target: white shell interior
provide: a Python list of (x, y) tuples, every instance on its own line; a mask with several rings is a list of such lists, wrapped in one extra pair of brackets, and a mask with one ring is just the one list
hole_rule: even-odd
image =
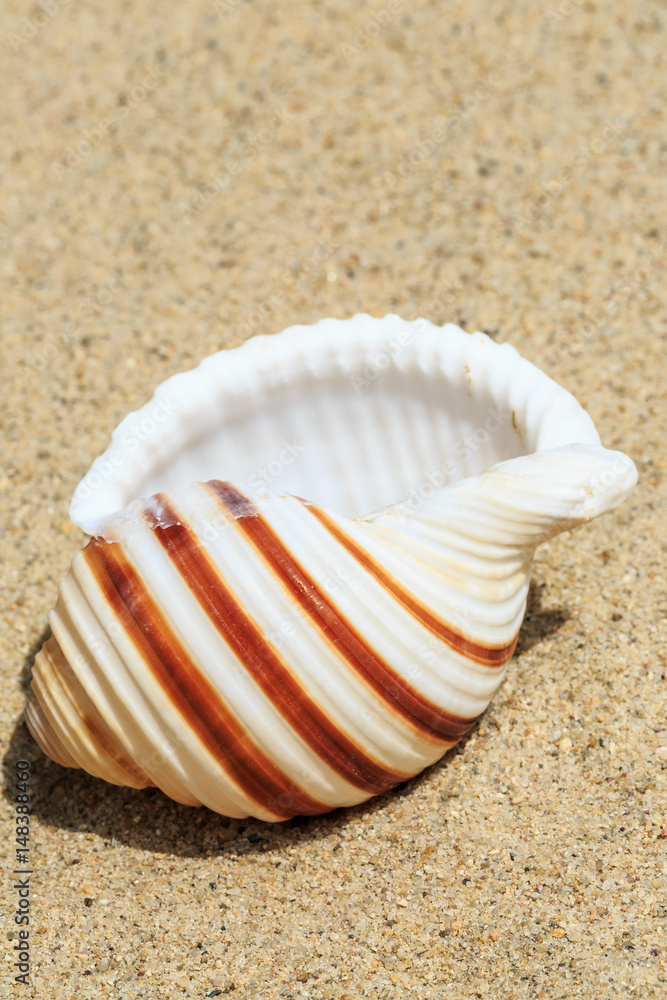
[(481, 333), (469, 334), (450, 324), (438, 329), (426, 320), (407, 321), (392, 315), (379, 319), (360, 314), (348, 320), (323, 320), (309, 327), (297, 326), (271, 337), (255, 337), (240, 348), (210, 356), (198, 368), (165, 381), (145, 407), (129, 415), (114, 432), (110, 447), (95, 463), (76, 491), (69, 514), (89, 534), (103, 533), (105, 521), (132, 501), (198, 481), (227, 479), (254, 494), (268, 490), (294, 493), (345, 516), (359, 517), (409, 498), (425, 484), (440, 486), (479, 472), (500, 461), (576, 442), (600, 444), (594, 424), (573, 397), (507, 345), (498, 345)]

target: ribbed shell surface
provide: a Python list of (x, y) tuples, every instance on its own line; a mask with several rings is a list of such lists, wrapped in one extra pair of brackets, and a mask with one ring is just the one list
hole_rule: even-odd
[[(129, 785), (156, 784), (178, 801), (206, 805), (228, 815), (283, 819), (296, 813), (311, 814), (354, 803), (394, 786), (436, 760), (465, 733), (489, 702), (512, 652), (518, 626), (516, 608), (493, 642), (479, 642), (436, 613), (401, 580), (401, 567), (431, 576), (424, 589), (438, 587), (438, 580), (409, 550), (397, 545), (391, 570), (379, 561), (376, 536), (369, 525), (350, 526), (309, 503), (288, 496), (252, 501), (231, 484), (214, 481), (151, 499), (140, 522), (119, 542), (92, 541), (75, 559), (52, 620), (54, 637), (35, 667), (41, 709), (52, 727), (68, 733), (61, 761)], [(72, 670), (97, 704), (94, 718), (66, 695)], [(39, 683), (44, 659), (50, 667), (50, 684)], [(39, 716), (30, 709), (29, 719), (39, 739)]]
[[(634, 483), (634, 468), (627, 458), (602, 448), (588, 417), (581, 410), (581, 443), (576, 442), (576, 401), (557, 387), (552, 392), (570, 432), (562, 447), (543, 419), (544, 389), (554, 385), (537, 371), (537, 388), (511, 388), (525, 415), (542, 406), (530, 433), (551, 447), (509, 459), (506, 427), (498, 437), (503, 461), (478, 474), (420, 492), (407, 501), (355, 519), (293, 494), (214, 478), (156, 492), (144, 501), (131, 485), (132, 462), (118, 462), (118, 481), (108, 488), (130, 506), (113, 513), (107, 496), (95, 501), (106, 525), (74, 559), (50, 619), (53, 634), (36, 658), (27, 721), (37, 741), (53, 759), (118, 784), (158, 787), (178, 802), (206, 806), (228, 816), (281, 820), (297, 814), (314, 815), (382, 793), (434, 762), (476, 722), (503, 678), (524, 614), (534, 548), (539, 542), (621, 503)], [(410, 426), (411, 400), (407, 396), (402, 421), (393, 420), (390, 444), (383, 424), (369, 417), (371, 431), (341, 425), (339, 410), (328, 432), (342, 439), (328, 450), (342, 469), (346, 453), (359, 478), (365, 462), (374, 485), (362, 488), (352, 476), (349, 495), (383, 496), (406, 474), (389, 468), (399, 448), (421, 476), (436, 450), (440, 413)], [(147, 458), (147, 465), (170, 470), (166, 438)], [(210, 446), (189, 427), (197, 468)], [(502, 355), (526, 376), (526, 364), (511, 349)], [(490, 397), (482, 391), (478, 405), (485, 417)], [(311, 380), (322, 356), (316, 350), (309, 371)], [(467, 335), (451, 334), (460, 354)], [(424, 342), (417, 337), (421, 369), (425, 368)], [(424, 455), (415, 460), (405, 434)], [(197, 385), (183, 398), (194, 407)], [(114, 464), (112, 452), (93, 468)], [(298, 357), (302, 379), (304, 348), (300, 341)], [(514, 439), (530, 435), (519, 425)], [(311, 463), (308, 482), (318, 481)]]

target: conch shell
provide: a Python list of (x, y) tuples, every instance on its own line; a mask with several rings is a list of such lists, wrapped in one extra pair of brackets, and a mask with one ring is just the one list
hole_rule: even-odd
[(435, 761), (475, 723), (505, 675), (525, 609), (535, 546), (619, 505), (637, 482), (635, 466), (625, 455), (602, 448), (594, 425), (575, 399), (507, 345), (449, 326), (360, 315), (257, 337), (161, 384), (150, 403), (123, 421), (74, 494), (71, 519), (93, 537), (74, 558), (50, 618), (52, 634), (36, 657), (26, 721), (36, 741), (52, 759), (124, 786), (157, 786), (178, 802), (205, 806), (231, 817), (255, 816), (269, 822), (350, 805), (391, 788)]

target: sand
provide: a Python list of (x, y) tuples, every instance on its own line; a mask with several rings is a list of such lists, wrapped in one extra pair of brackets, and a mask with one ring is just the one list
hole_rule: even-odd
[[(404, 2), (275, 5), (270, 0), (133, 4), (48, 0), (43, 7), (7, 0), (2, 17), (3, 193), (0, 208), (2, 350), (3, 697), (1, 715), (7, 784), (18, 759), (32, 762), (30, 986), (15, 983), (14, 801), (2, 800), (5, 871), (3, 996), (145, 998), (225, 996), (240, 998), (662, 998), (667, 990), (665, 925), (667, 721), (665, 561), (665, 395), (667, 138), (665, 133), (667, 24), (663, 5)], [(512, 345), (575, 394), (593, 417), (607, 446), (626, 450), (639, 466), (640, 486), (621, 509), (538, 550), (527, 620), (506, 682), (472, 735), (437, 765), (393, 794), (322, 818), (267, 825), (178, 806), (159, 793), (120, 789), (46, 761), (21, 728), (26, 679), (61, 577), (84, 537), (67, 520), (70, 495), (122, 416), (147, 400), (159, 381), (250, 335), (359, 311), (453, 321)]]

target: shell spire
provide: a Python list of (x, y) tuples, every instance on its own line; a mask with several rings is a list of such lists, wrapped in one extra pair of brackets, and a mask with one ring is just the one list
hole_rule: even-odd
[(71, 513), (94, 537), (73, 561), (50, 619), (53, 634), (36, 657), (27, 723), (43, 750), (62, 765), (79, 767), (117, 784), (159, 787), (179, 802), (206, 806), (230, 816), (279, 820), (361, 802), (398, 784), (435, 761), (476, 722), (503, 678), (523, 619), (535, 545), (619, 505), (637, 479), (629, 458), (602, 448), (590, 420), (570, 396), (511, 350), (454, 328), (361, 316), (283, 332), (207, 359), (199, 369), (164, 384), (155, 396), (179, 415), (169, 435), (159, 423), (140, 459), (121, 445), (157, 403), (129, 416), (75, 494)]

